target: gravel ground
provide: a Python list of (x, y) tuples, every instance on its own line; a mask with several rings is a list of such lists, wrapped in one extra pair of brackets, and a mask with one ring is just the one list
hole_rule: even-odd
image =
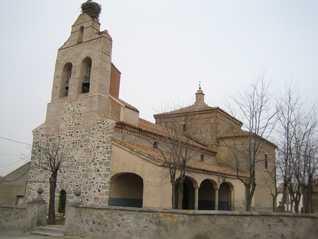
[(84, 238), (76, 237), (66, 237), (68, 236), (62, 237), (57, 237), (41, 236), (28, 234), (10, 233), (6, 233), (0, 232), (0, 239), (82, 239)]

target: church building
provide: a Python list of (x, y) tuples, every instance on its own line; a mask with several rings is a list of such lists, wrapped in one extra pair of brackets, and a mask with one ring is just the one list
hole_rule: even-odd
[[(33, 145), (31, 162), (26, 185), (26, 201), (37, 197), (38, 188), (43, 188), (44, 199), (48, 202), (49, 188), (49, 173), (39, 166), (37, 147), (46, 135), (59, 137), (66, 152), (58, 176), (56, 194), (58, 202), (60, 197), (66, 198), (66, 202), (72, 201), (75, 191), (79, 192), (82, 206), (106, 207), (113, 206), (153, 208), (172, 208), (172, 185), (170, 181), (169, 163), (166, 159), (174, 152), (168, 149), (177, 144), (186, 149), (187, 155), (185, 173), (183, 183), (182, 208), (197, 210), (245, 210), (245, 187), (241, 181), (248, 178), (246, 158), (242, 152), (239, 156), (240, 168), (236, 168), (233, 153), (226, 145), (236, 143), (243, 149), (248, 147), (248, 133), (242, 129), (242, 122), (219, 107), (209, 106), (205, 100), (201, 86), (194, 90), (194, 102), (190, 106), (154, 115), (155, 123), (140, 118), (138, 109), (120, 98), (120, 85), (126, 83), (121, 78), (121, 72), (112, 62), (112, 48), (113, 40), (108, 31), (100, 29), (99, 17), (102, 7), (91, 0), (82, 4), (82, 11), (72, 26), (69, 37), (58, 50), (57, 55), (51, 99), (48, 103), (45, 122), (33, 131)], [(255, 210), (272, 210), (272, 200), (271, 193), (274, 187), (274, 183), (269, 173), (274, 169), (276, 145), (263, 138), (256, 137), (262, 144), (262, 148), (258, 153), (259, 164), (256, 165), (256, 188), (252, 204)], [(176, 173), (176, 179), (180, 176), (179, 168)]]

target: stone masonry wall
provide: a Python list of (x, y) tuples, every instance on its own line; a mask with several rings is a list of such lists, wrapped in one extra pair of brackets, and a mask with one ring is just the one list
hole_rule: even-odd
[(73, 107), (71, 111), (74, 112), (65, 113), (65, 118), (62, 125), (57, 128), (53, 128), (48, 125), (43, 125), (32, 132), (34, 136), (30, 171), (27, 184), (26, 195), (27, 202), (37, 197), (37, 189), (40, 187), (44, 189), (43, 198), (47, 203), (49, 196), (49, 172), (38, 166), (39, 160), (37, 153), (37, 144), (43, 140), (46, 135), (59, 135), (67, 153), (67, 155), (63, 161), (61, 169), (58, 174), (58, 180), (56, 194), (58, 196), (59, 191), (63, 189), (67, 194), (67, 201), (72, 200), (74, 190), (77, 189), (81, 191), (81, 200), (84, 205), (103, 206), (108, 206), (109, 188), (109, 184), (111, 169), (111, 140), (114, 124), (113, 120), (97, 120), (88, 124), (84, 117), (81, 116), (81, 111)]
[(34, 202), (28, 203), (26, 207), (1, 206), (0, 207), (0, 239), (1, 237), (1, 232), (6, 232), (10, 231), (17, 232), (24, 232), (28, 231), (37, 226), (46, 225), (46, 205), (43, 200), (34, 200)]
[(17, 207), (7, 207), (1, 206), (0, 209), (0, 234), (2, 230), (3, 231), (7, 231), (12, 230), (16, 231), (19, 230), (24, 231), (28, 228), (28, 224), (25, 219), (25, 216), (27, 212), (27, 208)]
[(90, 238), (110, 238), (133, 239), (163, 239), (172, 238), (195, 239), (250, 239), (254, 238), (261, 239), (275, 238), (284, 239), (316, 239), (318, 234), (318, 216), (296, 216), (280, 214), (265, 214), (247, 213), (241, 214), (237, 213), (215, 212), (200, 212), (188, 211), (139, 209), (107, 208), (101, 209), (82, 207), (73, 207), (67, 210), (66, 234), (71, 235), (75, 235), (86, 236)]

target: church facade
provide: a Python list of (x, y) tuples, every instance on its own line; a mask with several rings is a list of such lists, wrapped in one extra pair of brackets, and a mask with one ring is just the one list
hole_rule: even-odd
[[(100, 6), (92, 1), (82, 4), (82, 12), (72, 26), (70, 36), (58, 50), (51, 99), (48, 105), (45, 122), (33, 131), (33, 146), (31, 162), (26, 189), (26, 199), (30, 200), (36, 197), (38, 188), (42, 188), (47, 202), (49, 193), (48, 172), (38, 167), (37, 146), (46, 135), (60, 137), (68, 155), (63, 161), (59, 173), (56, 193), (58, 199), (60, 192), (66, 193), (67, 201), (72, 201), (74, 191), (79, 191), (82, 205), (95, 207), (120, 206), (154, 208), (171, 208), (172, 188), (169, 169), (161, 151), (168, 152), (167, 148), (177, 140), (171, 136), (171, 131), (178, 129), (178, 140), (187, 147), (190, 156), (186, 165), (182, 205), (182, 209), (229, 210), (244, 210), (245, 198), (245, 189), (242, 180), (248, 176), (244, 167), (244, 154), (239, 155), (243, 166), (238, 170), (234, 167), (233, 158), (226, 144), (236, 142), (243, 147), (247, 147), (247, 134), (242, 128), (242, 123), (219, 107), (211, 107), (204, 101), (204, 93), (201, 87), (195, 93), (193, 105), (172, 111), (155, 115), (155, 124), (139, 117), (139, 110), (135, 107), (119, 98), (120, 86), (120, 71), (112, 62), (112, 39), (108, 31), (101, 31), (99, 20)], [(256, 167), (256, 189), (252, 205), (257, 210), (272, 210), (272, 200), (271, 193), (274, 187), (274, 183), (269, 172), (275, 168), (275, 145), (264, 139), (258, 138), (262, 143), (262, 147), (257, 156), (260, 162)]]

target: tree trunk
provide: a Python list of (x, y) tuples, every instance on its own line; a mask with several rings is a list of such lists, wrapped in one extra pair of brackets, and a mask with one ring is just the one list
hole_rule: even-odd
[(313, 199), (312, 201), (313, 189), (313, 182), (311, 181), (309, 182), (308, 191), (308, 199), (307, 197), (308, 203), (308, 207), (307, 211), (309, 211), (306, 213), (313, 213), (313, 208), (312, 204), (314, 203), (312, 203)]
[(246, 198), (245, 207), (246, 211), (250, 211), (251, 209), (251, 198), (250, 191), (251, 185), (249, 184), (245, 184), (245, 200)]
[(294, 209), (295, 213), (299, 213), (299, 200), (295, 200), (294, 205)]
[(174, 181), (175, 182), (171, 182), (172, 188), (172, 209), (176, 209), (177, 208), (176, 203), (176, 182)]
[(313, 212), (312, 207), (312, 187), (313, 183), (312, 176), (309, 176), (308, 185), (304, 187), (303, 192), (303, 203), (304, 213), (311, 213)]
[(177, 208), (179, 209), (183, 209), (183, 196), (184, 180), (182, 179), (181, 178), (178, 186), (178, 203)]
[(283, 187), (283, 191), (282, 200), (281, 200), (284, 210), (285, 212), (285, 210), (288, 211), (287, 201), (288, 195), (288, 191), (287, 182), (285, 181), (287, 181), (284, 177)]
[(48, 223), (49, 224), (54, 224), (56, 223), (55, 212), (55, 195), (57, 179), (57, 173), (52, 173), (49, 180), (50, 185), (49, 203)]
[(276, 194), (272, 196), (272, 208), (273, 212), (276, 212), (277, 204), (277, 192)]

